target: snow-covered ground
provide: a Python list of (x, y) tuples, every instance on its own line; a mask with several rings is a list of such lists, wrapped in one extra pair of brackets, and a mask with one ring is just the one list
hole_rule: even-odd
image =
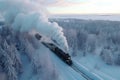
[(74, 61), (88, 69), (89, 71), (94, 73), (98, 75), (104, 79), (105, 80), (119, 80), (120, 78), (119, 73), (120, 75), (120, 67), (118, 66), (113, 65), (113, 66), (105, 64), (102, 59), (98, 56), (92, 55), (87, 55), (86, 57), (82, 57), (78, 56), (73, 58), (74, 60)]

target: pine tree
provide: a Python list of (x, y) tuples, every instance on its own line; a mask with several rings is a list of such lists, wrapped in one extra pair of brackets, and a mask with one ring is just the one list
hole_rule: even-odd
[(0, 47), (1, 54), (1, 58), (0, 62), (1, 60), (3, 70), (5, 71), (8, 77), (8, 80), (19, 80), (17, 78), (17, 74), (14, 67), (13, 66), (13, 62), (8, 54), (1, 48)]

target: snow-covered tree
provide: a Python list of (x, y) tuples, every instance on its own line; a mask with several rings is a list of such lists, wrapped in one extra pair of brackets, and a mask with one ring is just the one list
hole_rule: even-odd
[[(59, 25), (63, 27), (65, 36), (66, 36), (68, 43), (69, 47), (75, 50), (83, 50), (82, 52), (86, 54), (87, 53), (95, 53), (97, 55), (101, 55), (100, 57), (108, 64), (116, 64), (118, 65), (120, 61), (119, 54), (120, 56), (120, 44), (119, 46), (120, 42), (120, 25), (119, 21), (112, 21), (96, 20), (88, 20), (72, 19), (50, 19), (51, 22), (55, 22), (54, 21), (58, 23)], [(91, 34), (95, 36), (93, 36), (91, 38)], [(74, 31), (72, 32), (69, 31)], [(107, 49), (106, 47), (107, 45)], [(77, 35), (74, 35), (75, 34)], [(75, 39), (77, 40), (74, 40)]]
[(8, 77), (8, 80), (19, 80), (17, 78), (17, 74), (15, 68), (13, 66), (13, 62), (8, 54), (1, 48), (0, 49), (1, 53), (0, 58), (1, 56), (0, 60), (3, 70), (4, 71), (5, 71)]

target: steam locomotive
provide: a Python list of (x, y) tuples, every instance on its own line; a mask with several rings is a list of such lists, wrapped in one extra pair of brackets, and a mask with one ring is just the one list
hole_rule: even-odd
[(63, 50), (62, 50), (55, 45), (56, 44), (43, 42), (41, 43), (43, 44), (47, 47), (53, 52), (61, 59), (66, 63), (71, 66), (72, 65), (72, 61), (70, 55), (67, 53), (63, 52)]
[[(53, 52), (62, 60), (69, 65), (72, 65), (72, 61), (70, 55), (67, 53), (66, 53), (61, 49), (55, 45), (56, 44), (46, 42), (42, 42), (42, 44), (49, 48), (52, 52)], [(38, 33), (36, 33), (35, 36), (37, 40), (41, 40), (42, 36)]]

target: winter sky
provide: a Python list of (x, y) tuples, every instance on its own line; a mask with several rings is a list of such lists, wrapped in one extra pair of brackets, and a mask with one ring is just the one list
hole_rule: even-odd
[(55, 14), (119, 14), (120, 12), (120, 0), (47, 0), (45, 4), (47, 4), (47, 8), (50, 13)]

